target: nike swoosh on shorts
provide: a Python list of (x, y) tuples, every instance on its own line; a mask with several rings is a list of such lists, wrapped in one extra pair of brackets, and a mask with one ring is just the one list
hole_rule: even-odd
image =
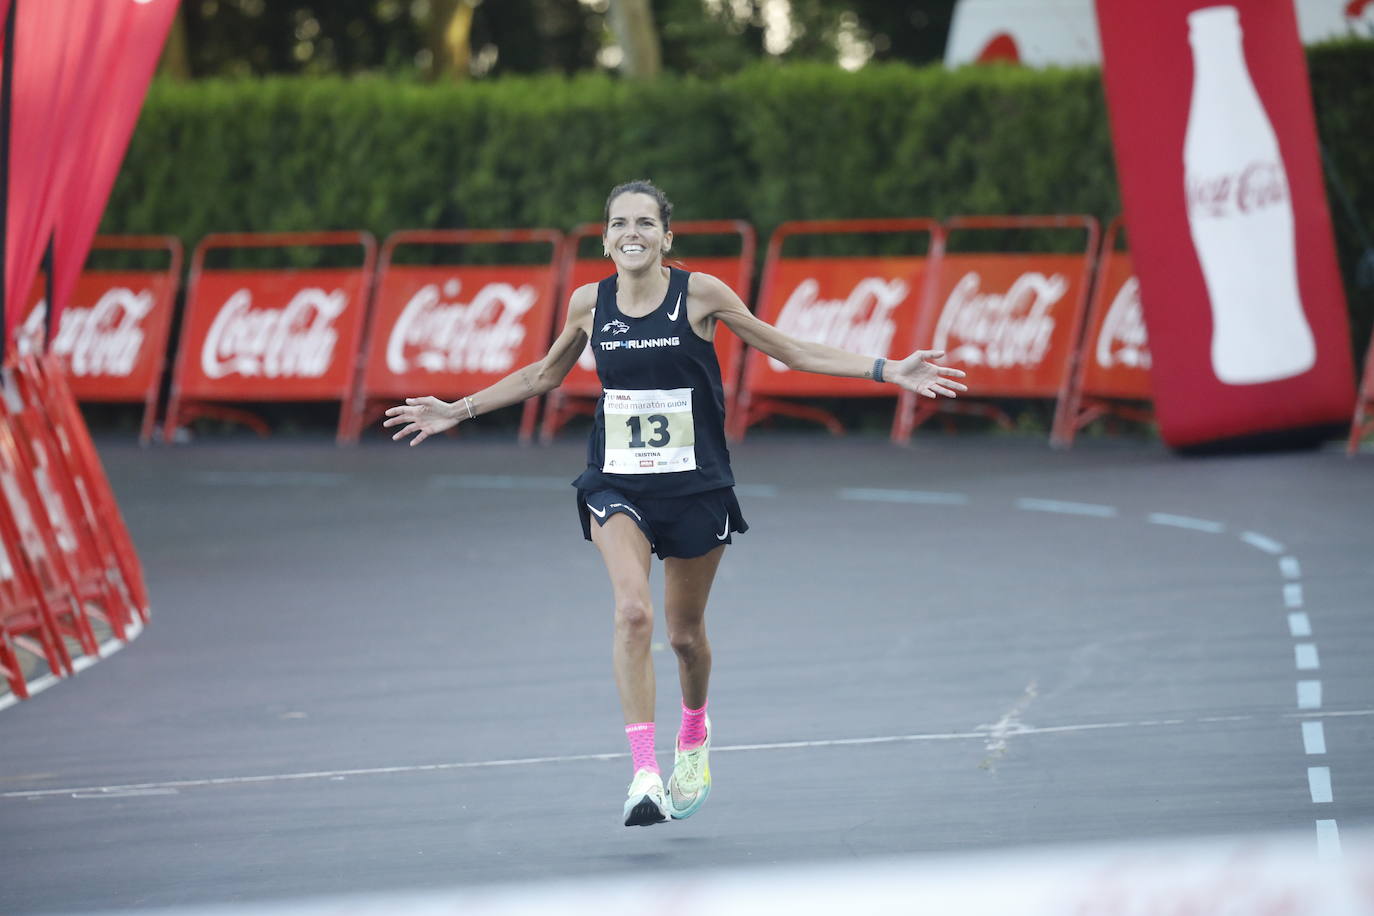
[(607, 513), (607, 509), (603, 509), (599, 510), (593, 507), (589, 504), (586, 505), (588, 509), (599, 518), (605, 518)]
[(718, 540), (725, 540), (729, 535), (729, 522), (728, 517), (723, 532), (717, 535)]

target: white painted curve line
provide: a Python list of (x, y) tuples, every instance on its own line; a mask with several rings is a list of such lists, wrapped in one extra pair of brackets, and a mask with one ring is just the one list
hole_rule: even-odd
[(1285, 550), (1284, 545), (1264, 535), (1255, 532), (1245, 531), (1239, 535), (1242, 541), (1270, 554), (1275, 555), (1283, 554)]
[(1316, 804), (1331, 803), (1333, 800), (1329, 767), (1309, 767), (1307, 771), (1310, 791), (1312, 802)]
[(1174, 527), (1210, 533), (1221, 533), (1225, 531), (1225, 525), (1219, 522), (1214, 521), (1164, 513), (1152, 513), (1147, 517), (1149, 522), (1153, 524)]
[(1289, 583), (1284, 585), (1283, 590), (1284, 600), (1286, 608), (1298, 608), (1303, 606), (1303, 589), (1301, 583)]
[[(0, 792), (0, 799), (53, 797), (97, 793), (101, 798), (117, 792), (131, 798), (133, 793), (148, 794), (155, 790), (325, 779), (336, 780), (351, 777), (594, 761), (606, 761), (629, 758), (628, 752), (607, 753), (379, 767), (362, 769), (318, 771), (111, 785)], [(877, 745), (885, 744), (969, 740), (987, 741), (992, 735), (992, 728), (987, 726), (969, 731), (912, 734), (735, 745), (712, 748), (715, 753)], [(1018, 736), (1067, 734), (1103, 730), (1168, 727), (1193, 724), (1205, 720), (1162, 719), (1158, 720), (1116, 721), (1042, 727), (1020, 725), (1006, 730), (1005, 735)], [(1250, 720), (1252, 716), (1223, 717), (1228, 721)]]
[(894, 489), (862, 488), (841, 488), (838, 492), (839, 498), (848, 500), (878, 502), (932, 505), (966, 505), (970, 498), (964, 493)]
[(1301, 643), (1294, 646), (1295, 658), (1295, 664), (1298, 670), (1318, 670), (1320, 666), (1319, 658), (1316, 646), (1312, 643)]
[(1324, 820), (1319, 819), (1315, 822), (1317, 835), (1319, 860), (1329, 861), (1341, 858), (1342, 852), (1338, 829), (1336, 821), (1328, 819)]
[(1283, 556), (1279, 561), (1281, 574), (1288, 579), (1298, 579), (1301, 575), (1301, 568), (1299, 562), (1295, 556)]
[(1294, 637), (1310, 637), (1312, 634), (1311, 623), (1308, 614), (1304, 612), (1295, 612), (1288, 614), (1288, 623), (1290, 634)]
[(1309, 755), (1324, 755), (1326, 751), (1323, 723), (1319, 721), (1306, 721), (1301, 723), (1302, 733), (1305, 753)]
[(1018, 498), (1015, 502), (1017, 509), (1090, 517), (1113, 518), (1119, 514), (1115, 506), (1044, 499), (1026, 498)]
[(1297, 702), (1299, 709), (1319, 709), (1322, 704), (1322, 684), (1320, 680), (1303, 680), (1297, 682)]

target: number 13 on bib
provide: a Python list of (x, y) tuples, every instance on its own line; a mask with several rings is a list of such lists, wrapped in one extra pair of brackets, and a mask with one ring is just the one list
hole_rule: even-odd
[(692, 411), (692, 387), (667, 390), (639, 390), (605, 389), (603, 405), (606, 439), (603, 472), (619, 474), (645, 474), (678, 472), (696, 469), (694, 421)]

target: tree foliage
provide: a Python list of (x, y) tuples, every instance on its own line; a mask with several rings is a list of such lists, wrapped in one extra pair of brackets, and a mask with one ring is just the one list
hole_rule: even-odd
[[(184, 78), (381, 73), (396, 77), (424, 79), (552, 72), (571, 73), (613, 66), (624, 54), (608, 53), (617, 42), (613, 13), (620, 8), (644, 8), (655, 23), (665, 71), (708, 77), (727, 75), (762, 59), (844, 61), (852, 67), (872, 59), (925, 63), (941, 58), (954, 0), (894, 3), (889, 0), (634, 0), (459, 0), (183, 0), (164, 61), (164, 73)], [(467, 48), (453, 48), (453, 37), (460, 34)]]

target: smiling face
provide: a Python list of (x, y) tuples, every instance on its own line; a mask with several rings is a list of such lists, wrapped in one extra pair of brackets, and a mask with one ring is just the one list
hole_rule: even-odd
[(672, 231), (665, 231), (658, 203), (651, 195), (628, 191), (617, 196), (610, 204), (608, 221), (602, 237), (605, 249), (619, 269), (632, 272), (658, 266), (662, 257), (671, 247)]

